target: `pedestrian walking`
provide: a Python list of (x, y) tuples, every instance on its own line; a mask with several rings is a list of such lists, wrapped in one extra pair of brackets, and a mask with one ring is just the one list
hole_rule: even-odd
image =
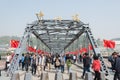
[(33, 55), (32, 62), (31, 60), (32, 64), (31, 62), (32, 66), (32, 74), (35, 75), (36, 73), (36, 67), (37, 69), (36, 60), (36, 55)]
[(101, 68), (100, 64), (101, 66), (100, 61), (98, 58), (98, 56), (94, 56), (93, 59), (94, 59), (92, 65), (93, 71), (94, 69), (95, 75), (94, 80), (101, 80), (100, 77), (100, 68)]
[(61, 72), (64, 73), (64, 69), (65, 63), (65, 56), (63, 54), (60, 59), (61, 59)]
[(31, 59), (29, 53), (27, 53), (24, 60), (25, 66), (26, 71), (28, 72), (28, 69), (31, 62)]
[(83, 73), (81, 77), (82, 78), (84, 78), (84, 76), (86, 72), (90, 72), (91, 59), (92, 58), (90, 58), (88, 53), (84, 53), (83, 58)]
[(68, 73), (72, 72), (71, 71), (71, 67), (72, 65), (71, 57), (69, 57), (66, 62), (67, 66)]
[(114, 52), (113, 57), (115, 60), (115, 62), (113, 66), (113, 71), (115, 72), (114, 76), (114, 80), (120, 80), (120, 52), (119, 54), (116, 52)]

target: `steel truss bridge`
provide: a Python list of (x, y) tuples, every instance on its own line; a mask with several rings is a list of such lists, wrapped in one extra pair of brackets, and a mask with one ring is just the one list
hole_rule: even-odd
[(85, 32), (85, 29), (89, 27), (85, 27), (89, 25), (87, 24), (85, 24), (82, 22), (81, 21), (79, 22), (71, 20), (39, 20), (37, 21), (36, 21), (31, 24), (29, 24), (29, 27), (27, 27), (35, 36), (49, 48), (51, 52), (59, 53), (63, 53), (61, 52), (63, 51), (68, 47)]
[[(29, 43), (29, 36), (32, 34), (39, 40), (48, 48), (50, 52), (57, 53), (61, 54), (59, 53), (65, 52), (66, 49), (76, 40), (83, 34), (85, 33), (87, 35), (87, 39), (88, 39), (93, 48), (93, 51), (94, 55), (99, 56), (100, 62), (101, 60), (102, 66), (101, 71), (106, 72), (104, 73), (108, 74), (108, 71), (104, 63), (102, 55), (100, 53), (99, 48), (96, 42), (90, 29), (88, 24), (83, 23), (82, 21), (68, 20), (47, 20), (39, 19), (35, 21), (30, 24), (29, 23), (25, 29), (25, 32), (22, 38), (21, 39), (20, 44), (18, 48), (15, 53), (16, 53), (8, 70), (8, 74), (10, 74), (10, 75), (14, 73), (14, 71), (16, 71), (18, 67), (18, 63), (19, 59), (20, 58), (22, 53), (25, 49), (26, 46), (25, 45), (28, 41)], [(18, 54), (20, 55), (17, 55)]]

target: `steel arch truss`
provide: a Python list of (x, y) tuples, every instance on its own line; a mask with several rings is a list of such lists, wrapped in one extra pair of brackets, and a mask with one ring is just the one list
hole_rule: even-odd
[(34, 21), (32, 24), (28, 24), (29, 29), (32, 30), (32, 33), (46, 45), (49, 49), (58, 53), (62, 52), (65, 49), (75, 40), (83, 33), (84, 33), (86, 25), (87, 27), (88, 25), (89, 24), (84, 24), (84, 23), (80, 21), (80, 22), (75, 21), (71, 20), (36, 20), (38, 21)]

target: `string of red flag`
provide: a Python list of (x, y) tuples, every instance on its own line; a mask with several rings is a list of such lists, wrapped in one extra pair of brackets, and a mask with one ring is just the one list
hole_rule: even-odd
[(111, 49), (115, 48), (115, 41), (109, 40), (103, 40), (103, 43), (104, 47), (111, 48), (113, 48)]

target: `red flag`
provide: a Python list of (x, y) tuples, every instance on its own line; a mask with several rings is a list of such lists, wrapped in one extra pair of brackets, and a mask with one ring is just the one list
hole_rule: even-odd
[(19, 44), (19, 41), (17, 40), (10, 40), (10, 44), (11, 48), (17, 48)]
[(71, 52), (67, 53), (69, 54), (73, 54), (72, 50)]
[(66, 55), (70, 53), (68, 52), (65, 53)]
[(108, 47), (109, 41), (107, 40), (103, 40), (103, 43), (104, 47)]
[(44, 51), (44, 54), (49, 54), (49, 53)]
[(103, 43), (104, 47), (111, 48), (115, 48), (115, 42), (111, 40), (103, 40)]
[(45, 53), (42, 49), (41, 52), (41, 54), (44, 54)]
[(87, 46), (89, 47), (89, 50), (93, 50), (93, 49), (92, 45)]
[(39, 48), (36, 52), (40, 54), (42, 53), (40, 52), (42, 52)]
[(73, 55), (77, 53), (75, 51), (71, 51), (73, 52), (70, 52), (70, 54), (74, 54)]
[(109, 47), (111, 48), (115, 48), (115, 42), (111, 40), (109, 42)]
[(35, 50), (32, 46), (28, 46), (28, 51), (32, 52), (36, 52), (36, 48)]
[(86, 48), (81, 48), (80, 51), (80, 53), (84, 53), (88, 51), (87, 50)]
[(76, 50), (75, 53), (76, 56), (79, 52), (79, 50)]

